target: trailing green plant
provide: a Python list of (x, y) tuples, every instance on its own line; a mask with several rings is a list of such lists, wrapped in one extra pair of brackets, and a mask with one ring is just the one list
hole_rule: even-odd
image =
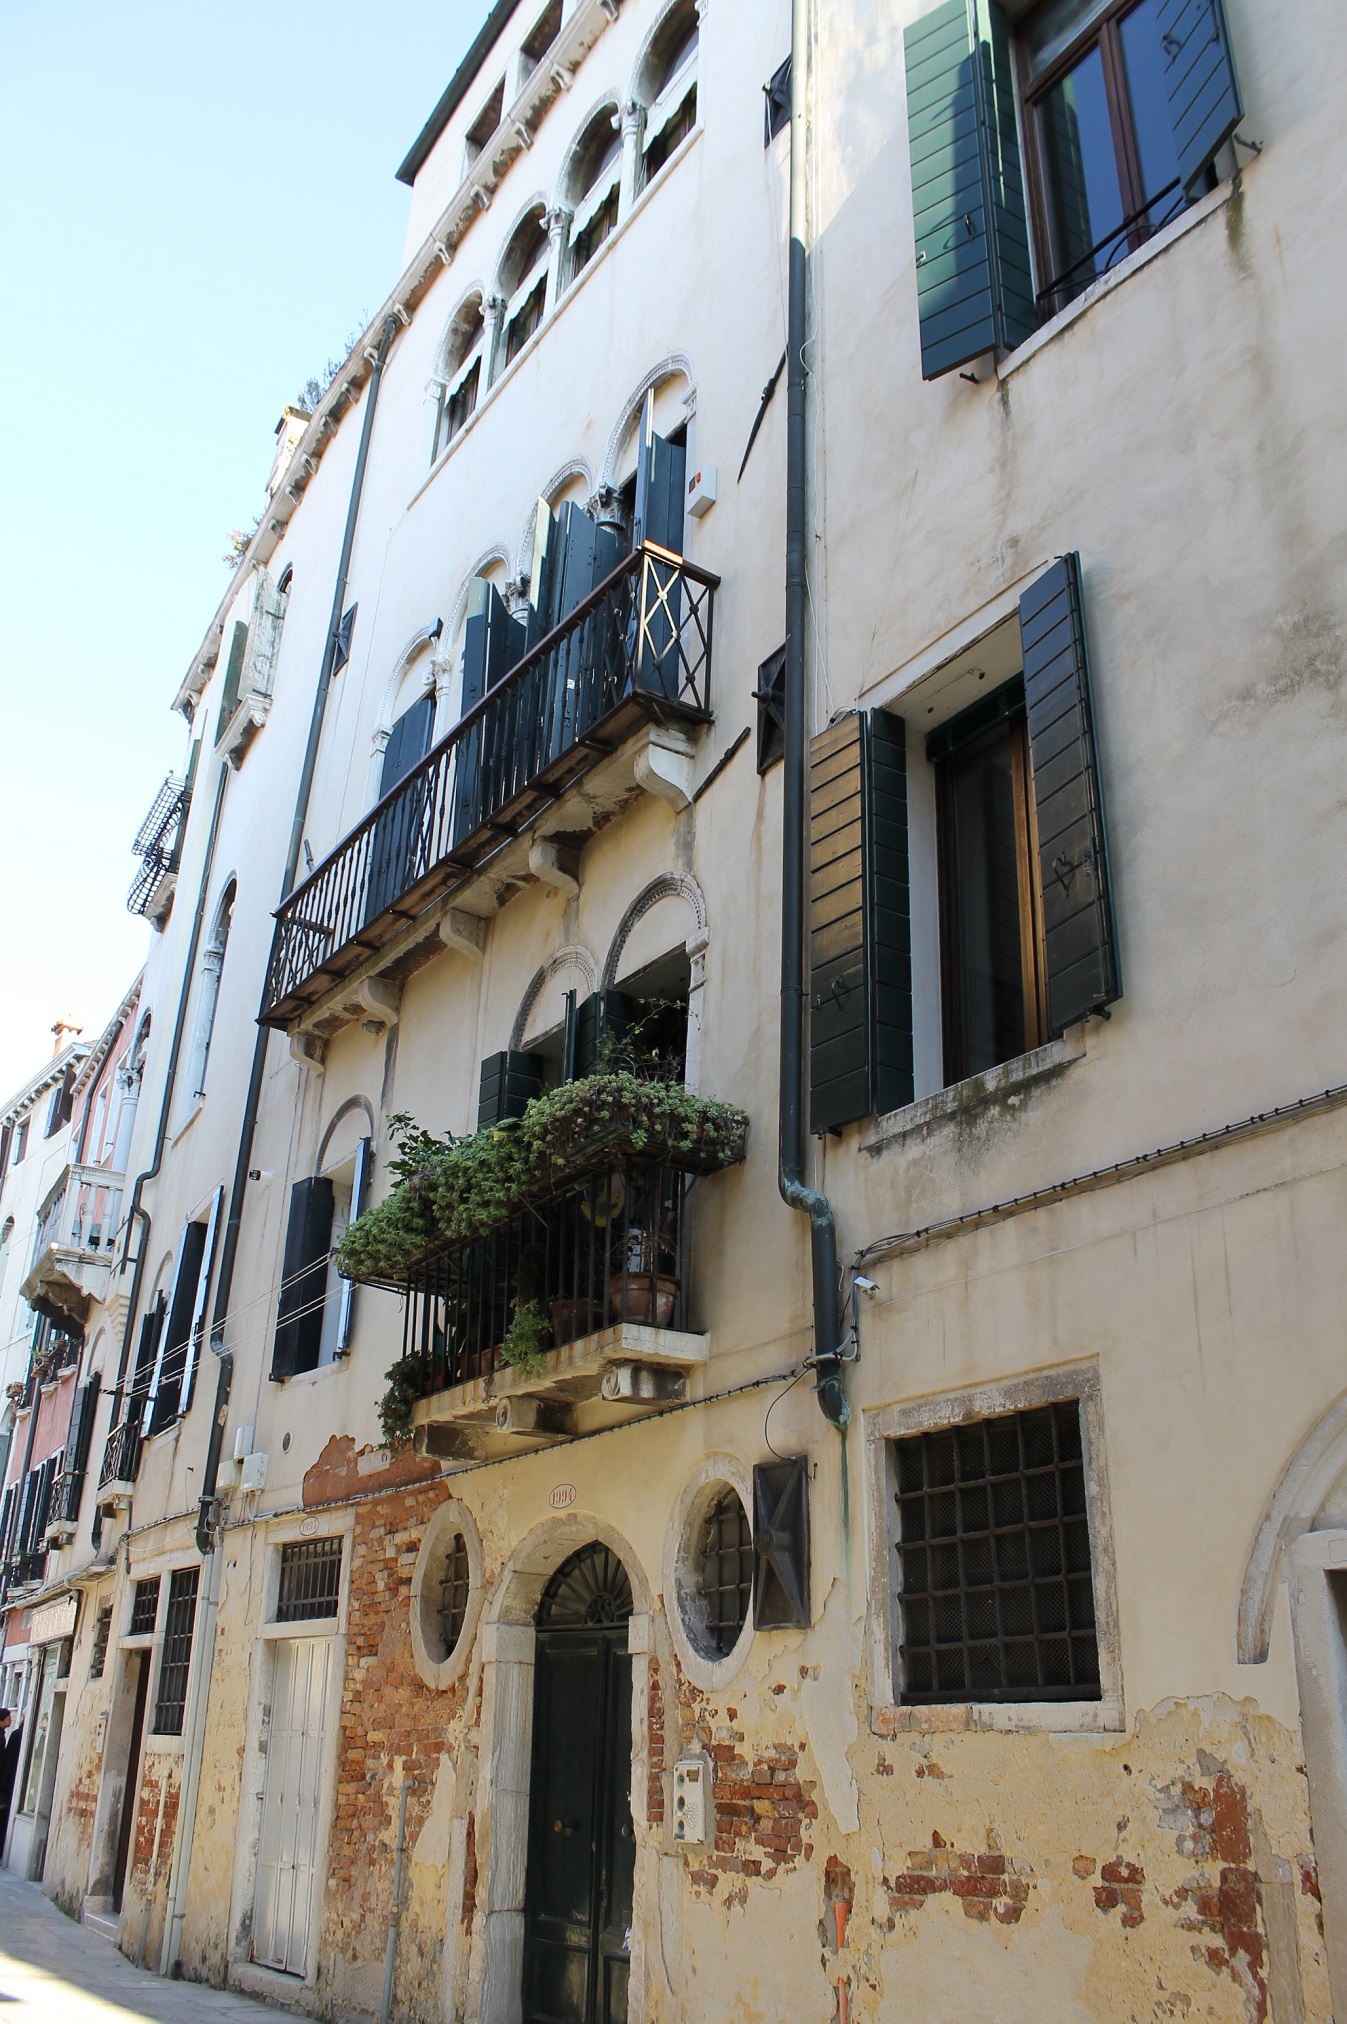
[(342, 1274), (358, 1280), (397, 1280), (423, 1255), (489, 1234), (524, 1204), (543, 1196), (612, 1155), (645, 1154), (706, 1171), (743, 1159), (749, 1118), (738, 1107), (696, 1095), (674, 1081), (654, 1081), (619, 1068), (560, 1085), (534, 1099), (517, 1122), (483, 1128), (470, 1137), (439, 1139), (417, 1127), (404, 1112), (388, 1119), (397, 1150), (388, 1164), (396, 1182), (388, 1196), (347, 1227), (336, 1251)]
[(429, 1356), (417, 1354), (401, 1358), (386, 1373), (387, 1387), (379, 1403), (379, 1419), (385, 1447), (394, 1453), (410, 1445), (413, 1430), (412, 1411), (415, 1401), (426, 1394), (434, 1362)]
[(543, 1368), (545, 1350), (550, 1332), (548, 1317), (541, 1303), (534, 1298), (518, 1298), (515, 1302), (509, 1323), (501, 1344), (502, 1358), (521, 1376), (536, 1376)]

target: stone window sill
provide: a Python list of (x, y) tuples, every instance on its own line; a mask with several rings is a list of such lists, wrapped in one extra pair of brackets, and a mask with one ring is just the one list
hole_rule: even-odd
[(873, 1735), (889, 1739), (910, 1733), (925, 1734), (971, 1732), (1079, 1734), (1122, 1731), (1125, 1725), (1122, 1701), (1107, 1697), (1099, 1701), (1073, 1702), (978, 1703), (874, 1707), (871, 1711), (870, 1726)]
[(1222, 183), (1161, 230), (1117, 266), (1101, 277), (1029, 338), (997, 363), (996, 378), (1003, 382), (1031, 360), (1046, 345), (1146, 265), (1166, 252), (1172, 244), (1227, 204), (1234, 192), (1235, 182), (1233, 178)]
[(1073, 1028), (1064, 1036), (985, 1072), (928, 1095), (903, 1108), (875, 1118), (868, 1135), (862, 1137), (862, 1147), (873, 1154), (945, 1120), (962, 1117), (982, 1106), (1015, 1096), (1036, 1083), (1053, 1076), (1086, 1054), (1084, 1024)]

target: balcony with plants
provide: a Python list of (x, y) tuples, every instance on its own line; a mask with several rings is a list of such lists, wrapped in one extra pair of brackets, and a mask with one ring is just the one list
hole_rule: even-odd
[(534, 1096), (518, 1117), (457, 1140), (437, 1140), (400, 1116), (392, 1192), (349, 1227), (336, 1252), (341, 1275), (398, 1293), (403, 1299), (402, 1357), (391, 1367), (380, 1411), (385, 1442), (445, 1457), (512, 1453), (666, 1408), (686, 1397), (689, 1376), (707, 1361), (708, 1336), (695, 1325), (694, 1209), (705, 1180), (745, 1159), (748, 1123), (745, 1112), (609, 1060), (591, 1074)]
[(512, 614), (491, 584), (475, 579), (469, 600), (461, 718), (449, 733), (402, 773), (386, 763), (382, 798), (290, 895), (278, 911), (259, 1021), (324, 1040), (353, 1020), (375, 1017), (410, 972), (450, 945), (483, 933), (483, 922), (535, 877), (557, 884), (556, 861), (645, 789), (682, 808), (692, 791), (693, 731), (710, 721), (713, 612), (718, 578), (680, 555), (683, 450), (653, 439), (673, 460), (678, 519), (658, 526), (674, 546), (639, 537), (629, 549), (620, 519), (598, 524), (568, 502), (559, 517), (542, 509), (527, 608)]

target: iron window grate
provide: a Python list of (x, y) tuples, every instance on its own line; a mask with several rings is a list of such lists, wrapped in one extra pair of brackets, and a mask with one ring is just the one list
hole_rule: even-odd
[(112, 1607), (109, 1602), (100, 1607), (96, 1621), (90, 1659), (89, 1675), (91, 1679), (101, 1678), (104, 1672), (111, 1625)]
[(443, 1574), (440, 1582), (441, 1600), (440, 1620), (446, 1658), (452, 1655), (458, 1644), (465, 1623), (471, 1585), (469, 1558), (466, 1540), (462, 1533), (455, 1533), (445, 1556)]
[(704, 1521), (701, 1551), (701, 1591), (705, 1606), (705, 1637), (718, 1655), (727, 1656), (735, 1647), (746, 1623), (752, 1601), (754, 1558), (751, 1526), (740, 1497), (729, 1487), (714, 1500)]
[(159, 1734), (180, 1735), (183, 1731), (189, 1666), (199, 1579), (199, 1568), (176, 1570), (171, 1574), (153, 1732)]
[(160, 1582), (157, 1576), (150, 1579), (135, 1582), (132, 1608), (128, 1636), (152, 1635), (156, 1627)]
[(340, 1535), (285, 1544), (281, 1549), (280, 1578), (276, 1620), (281, 1623), (334, 1617), (338, 1614), (342, 1555), (342, 1541)]
[(1101, 1690), (1079, 1407), (1074, 1400), (899, 1439), (893, 1443), (898, 1527), (901, 1698), (908, 1702), (1098, 1700)]

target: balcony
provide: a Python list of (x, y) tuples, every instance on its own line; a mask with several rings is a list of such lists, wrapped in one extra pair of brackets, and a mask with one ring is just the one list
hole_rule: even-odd
[(192, 767), (186, 779), (169, 776), (160, 788), (134, 841), (133, 852), (143, 860), (127, 895), (127, 911), (162, 927), (170, 912), (178, 874), (188, 811), (190, 806), (196, 750), (194, 746)]
[(112, 1269), (125, 1175), (103, 1167), (75, 1163), (67, 1167), (42, 1206), (30, 1270), (19, 1291), (32, 1307), (59, 1329), (79, 1338), (92, 1307), (106, 1297)]
[(44, 1540), (45, 1547), (58, 1547), (69, 1543), (74, 1537), (77, 1530), (85, 1475), (85, 1468), (63, 1469), (53, 1481)]
[(106, 1440), (96, 1499), (97, 1506), (101, 1511), (130, 1505), (138, 1472), (142, 1447), (141, 1424), (145, 1402), (145, 1396), (134, 1391), (126, 1398), (124, 1414), (118, 1418), (116, 1399), (113, 1406), (114, 1424)]
[(45, 1569), (46, 1550), (18, 1552), (0, 1565), (0, 1599), (7, 1603), (14, 1603), (41, 1585)]
[(649, 543), (635, 551), (518, 663), (294, 891), (279, 910), (259, 1021), (325, 1040), (347, 1023), (393, 1007), (406, 976), (449, 946), (472, 946), (484, 921), (532, 878), (557, 879), (556, 862), (645, 788), (681, 807), (690, 796), (692, 751), (685, 731), (709, 720), (713, 600), (718, 578)]

